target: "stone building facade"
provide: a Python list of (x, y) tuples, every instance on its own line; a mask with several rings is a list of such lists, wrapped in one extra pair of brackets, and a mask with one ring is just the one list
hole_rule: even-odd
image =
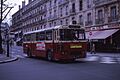
[[(93, 31), (97, 31), (113, 29), (119, 29), (120, 27), (120, 0), (29, 0), (27, 5), (25, 5), (25, 1), (22, 2), (22, 8), (21, 8), (12, 16), (13, 20), (13, 24), (11, 30), (12, 31), (13, 31), (21, 36), (17, 36), (22, 38), (22, 36), (21, 34), (24, 33), (31, 31), (33, 31), (46, 28), (51, 27), (58, 25), (67, 25), (71, 24), (72, 21), (77, 21), (77, 24), (81, 25), (82, 28), (83, 26), (86, 30), (86, 38), (89, 39), (95, 40), (97, 39), (98, 43), (98, 37), (95, 39), (95, 36), (94, 36), (96, 32)], [(109, 32), (113, 34), (109, 35), (108, 35), (103, 38), (105, 39), (100, 39), (103, 34), (99, 37), (100, 41), (102, 40), (105, 45), (105, 43), (106, 39), (115, 33), (119, 31), (117, 30), (113, 31), (108, 31), (104, 32), (107, 33)], [(112, 40), (110, 37), (110, 44), (113, 44)], [(99, 31), (98, 33), (100, 33)], [(20, 34), (18, 33), (22, 33)], [(92, 34), (92, 38), (91, 36)]]
[(93, 0), (33, 0), (29, 0), (29, 2), (26, 6), (24, 0), (22, 3), (22, 8), (12, 16), (13, 20), (12, 31), (17, 31), (17, 32), (22, 30), (24, 32), (22, 33), (32, 31), (45, 28), (54, 26), (59, 25), (68, 25), (73, 21), (77, 21), (77, 23), (81, 25), (83, 27), (91, 26), (94, 25), (95, 21), (94, 16), (95, 9), (94, 8)]

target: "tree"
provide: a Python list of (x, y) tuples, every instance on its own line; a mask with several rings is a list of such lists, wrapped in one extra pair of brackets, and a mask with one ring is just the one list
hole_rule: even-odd
[(0, 9), (0, 53), (3, 53), (2, 42), (1, 27), (2, 21), (4, 21), (4, 20), (7, 16), (13, 7), (13, 5), (11, 8), (11, 4), (6, 4), (4, 3), (8, 0), (1, 0), (0, 3), (1, 4)]

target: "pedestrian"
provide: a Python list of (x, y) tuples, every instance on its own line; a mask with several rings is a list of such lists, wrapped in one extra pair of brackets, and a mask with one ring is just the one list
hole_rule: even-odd
[(95, 44), (93, 43), (91, 47), (91, 54), (94, 54), (92, 53), (96, 54), (95, 49)]

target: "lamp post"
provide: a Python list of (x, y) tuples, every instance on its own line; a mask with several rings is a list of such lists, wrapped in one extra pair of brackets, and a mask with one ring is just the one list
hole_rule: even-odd
[(2, 18), (3, 12), (2, 13), (3, 9), (3, 0), (1, 0), (0, 13), (0, 53), (3, 53), (2, 45), (2, 41), (1, 28), (2, 20), (3, 16)]
[(7, 57), (9, 57), (9, 30), (7, 26), (6, 33), (6, 37), (7, 49)]

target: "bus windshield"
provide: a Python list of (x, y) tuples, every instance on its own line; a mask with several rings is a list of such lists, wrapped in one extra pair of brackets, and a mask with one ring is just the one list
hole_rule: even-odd
[(68, 41), (71, 40), (84, 40), (85, 38), (85, 31), (82, 29), (60, 29), (60, 40)]

